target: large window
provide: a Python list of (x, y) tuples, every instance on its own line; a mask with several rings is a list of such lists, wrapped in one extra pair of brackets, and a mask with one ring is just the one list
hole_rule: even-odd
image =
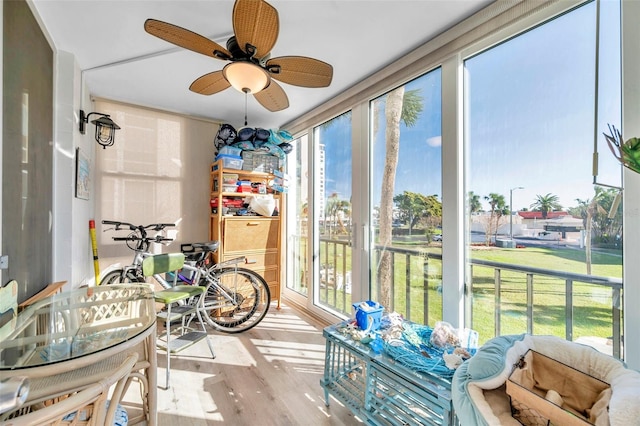
[[(599, 79), (596, 70), (596, 3), (589, 3), (465, 61), (466, 194), (468, 215), (467, 254), (468, 285), (471, 289), (470, 325), (479, 332), (483, 341), (496, 335), (529, 332), (555, 335), (584, 342), (619, 354), (622, 260), (621, 252), (622, 216), (617, 200), (620, 183), (620, 165), (610, 161), (600, 161), (599, 178), (593, 176), (594, 138), (602, 140), (603, 120), (619, 127), (620, 117), (619, 63), (611, 51), (604, 55), (608, 60), (600, 62)], [(620, 49), (610, 33), (606, 39), (600, 39), (601, 52)], [(615, 11), (607, 10), (608, 22), (608, 31), (615, 31)], [(596, 184), (603, 178), (610, 187)], [(603, 2), (610, 7), (615, 2)]]
[(168, 235), (176, 240), (171, 246), (153, 245), (150, 249), (158, 252), (179, 250), (179, 243), (201, 242), (209, 239), (210, 208), (208, 203), (211, 192), (209, 178), (214, 149), (212, 141), (217, 130), (217, 124), (176, 115), (105, 101), (96, 102), (96, 110), (110, 115), (123, 128), (116, 133), (115, 145), (98, 151), (96, 157), (96, 196), (99, 252), (102, 266), (130, 260), (131, 253), (122, 242), (113, 242), (110, 234), (101, 232), (101, 220), (117, 220), (138, 224), (163, 223), (175, 223), (176, 227), (167, 231)]

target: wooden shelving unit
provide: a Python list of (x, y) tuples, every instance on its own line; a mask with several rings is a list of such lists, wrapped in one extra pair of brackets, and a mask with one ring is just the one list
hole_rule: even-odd
[(283, 195), (278, 193), (273, 195), (276, 200), (279, 215), (270, 217), (258, 216), (236, 216), (223, 214), (223, 199), (242, 199), (248, 197), (262, 196), (260, 194), (223, 191), (223, 174), (237, 174), (240, 180), (262, 183), (266, 184), (276, 177), (272, 174), (261, 172), (224, 168), (221, 160), (211, 164), (210, 180), (211, 200), (217, 199), (217, 207), (212, 209), (210, 220), (210, 240), (220, 241), (220, 247), (214, 255), (214, 261), (219, 262), (241, 256), (247, 257), (247, 264), (241, 266), (257, 271), (266, 280), (269, 286), (272, 301), (277, 301), (277, 307), (280, 308), (280, 288), (282, 269), (282, 209)]

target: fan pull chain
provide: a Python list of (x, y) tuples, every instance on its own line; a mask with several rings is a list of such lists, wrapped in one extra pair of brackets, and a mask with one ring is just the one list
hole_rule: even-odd
[(245, 94), (245, 120), (244, 125), (245, 127), (248, 125), (247, 114), (247, 104), (248, 94), (249, 90), (247, 89), (243, 89), (243, 91)]

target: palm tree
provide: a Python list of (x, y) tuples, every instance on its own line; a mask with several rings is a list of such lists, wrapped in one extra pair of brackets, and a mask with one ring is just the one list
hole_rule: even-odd
[(329, 234), (331, 236), (333, 228), (337, 223), (340, 232), (346, 234), (348, 232), (344, 224), (343, 217), (349, 217), (351, 212), (351, 203), (346, 200), (339, 199), (337, 193), (332, 193), (330, 197), (326, 201), (326, 205), (325, 209), (326, 213), (325, 221), (325, 225), (330, 221)]
[(613, 243), (615, 236), (620, 233), (623, 225), (622, 210), (620, 207), (621, 199), (621, 191), (615, 188), (603, 188), (601, 197), (598, 203), (602, 208), (602, 210), (598, 210), (598, 214), (593, 217), (594, 235), (594, 240), (597, 241), (599, 240), (606, 243)]
[(471, 214), (479, 212), (482, 210), (482, 206), (480, 200), (480, 196), (476, 194), (472, 191), (469, 191), (468, 196), (468, 201), (469, 211)]
[(536, 211), (542, 211), (542, 218), (546, 220), (549, 211), (556, 211), (562, 209), (562, 207), (557, 200), (559, 200), (558, 196), (549, 193), (544, 196), (540, 195), (536, 195), (536, 200), (530, 207)]
[[(400, 122), (403, 121), (407, 127), (413, 126), (422, 111), (422, 99), (416, 90), (410, 91), (405, 94), (404, 85), (386, 94), (385, 111), (386, 125), (385, 134), (386, 154), (382, 182), (380, 204), (379, 229), (379, 244), (384, 247), (392, 246), (393, 197), (399, 152), (400, 136)], [(379, 302), (384, 306), (391, 306), (392, 260), (391, 253), (383, 250), (381, 254), (378, 270), (380, 289)]]
[(585, 258), (587, 274), (591, 276), (592, 256), (592, 239), (593, 217), (600, 213), (607, 213), (600, 203), (606, 195), (606, 191), (601, 188), (596, 186), (594, 189), (595, 193), (593, 198), (590, 200), (585, 200), (575, 199), (579, 204), (581, 211), (581, 215), (583, 219), (583, 224), (585, 228)]
[[(340, 232), (343, 234), (348, 234), (350, 229), (351, 219), (351, 202), (346, 200), (340, 200), (336, 207), (336, 217), (339, 227)], [(345, 223), (345, 218), (348, 219), (349, 229), (346, 228)]]
[(483, 196), (490, 206), (490, 214), (488, 226), (487, 225), (485, 236), (485, 243), (488, 247), (490, 245), (491, 235), (497, 234), (501, 218), (508, 212), (504, 196), (496, 193), (491, 193), (487, 196)]

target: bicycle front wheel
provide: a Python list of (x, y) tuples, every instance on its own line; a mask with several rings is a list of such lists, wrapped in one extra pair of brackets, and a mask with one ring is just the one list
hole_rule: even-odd
[(212, 327), (217, 330), (228, 333), (238, 333), (250, 329), (259, 323), (267, 313), (270, 303), (270, 292), (266, 281), (257, 273), (251, 270), (242, 268), (224, 268), (222, 269), (210, 269), (205, 278), (207, 282), (204, 303), (204, 319)]
[(125, 274), (123, 269), (117, 269), (110, 272), (103, 277), (99, 285), (106, 285), (124, 283), (136, 283), (145, 282), (142, 277), (138, 277), (130, 271)]

